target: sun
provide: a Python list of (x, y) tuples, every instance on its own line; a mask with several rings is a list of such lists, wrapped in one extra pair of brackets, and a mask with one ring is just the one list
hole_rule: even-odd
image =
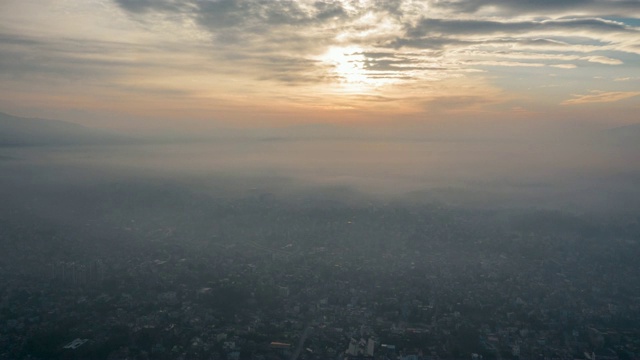
[(320, 60), (324, 63), (330, 65), (334, 74), (338, 79), (342, 90), (349, 92), (363, 92), (371, 89), (377, 86), (376, 80), (368, 76), (368, 71), (366, 68), (366, 58), (364, 54), (363, 49), (357, 46), (348, 46), (344, 47), (330, 47), (327, 52), (321, 56)]
[(364, 63), (366, 59), (362, 52), (361, 48), (353, 46), (348, 47), (331, 47), (323, 56), (323, 60), (333, 66), (336, 73), (339, 76), (345, 81), (351, 83), (363, 82), (367, 80)]

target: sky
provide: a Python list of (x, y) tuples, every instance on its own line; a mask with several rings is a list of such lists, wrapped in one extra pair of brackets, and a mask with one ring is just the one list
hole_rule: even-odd
[(391, 128), (405, 124), (456, 124), (460, 128), (510, 124), (526, 130), (532, 124), (582, 123), (615, 126), (636, 123), (640, 107), (640, 0), (191, 0), (1, 0), (0, 5), (0, 111), (22, 116), (61, 119), (109, 129), (202, 129), (208, 126), (243, 127), (267, 127), (325, 123)]

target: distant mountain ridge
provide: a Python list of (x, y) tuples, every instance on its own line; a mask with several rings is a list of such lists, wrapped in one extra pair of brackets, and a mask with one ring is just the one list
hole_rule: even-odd
[(121, 142), (126, 141), (125, 137), (96, 129), (89, 128), (78, 124), (57, 120), (49, 120), (19, 117), (0, 112), (0, 146), (26, 146), (98, 144)]
[(640, 146), (640, 124), (631, 124), (629, 125), (621, 126), (605, 130), (607, 137), (619, 144), (628, 145), (633, 145)]
[[(455, 136), (446, 132), (431, 131), (427, 136), (411, 135), (391, 129), (379, 130), (364, 129), (351, 126), (341, 126), (333, 124), (301, 124), (270, 128), (254, 128), (242, 129), (217, 127), (195, 133), (187, 130), (162, 133), (151, 133), (132, 135), (127, 135), (89, 127), (66, 121), (20, 117), (0, 112), (0, 146), (94, 145), (123, 144), (147, 144), (218, 141), (225, 140), (277, 141), (300, 140), (387, 140), (410, 141), (478, 141), (497, 140), (483, 137), (475, 139), (464, 136)], [(640, 146), (640, 124), (631, 124), (623, 126), (581, 133), (592, 145), (618, 146), (635, 148)]]

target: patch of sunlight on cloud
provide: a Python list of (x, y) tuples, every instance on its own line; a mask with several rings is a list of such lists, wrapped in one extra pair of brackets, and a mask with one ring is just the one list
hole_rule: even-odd
[(602, 64), (609, 65), (620, 65), (624, 63), (621, 60), (607, 57), (605, 56), (587, 56), (589, 57), (584, 57), (581, 59), (585, 60), (589, 62)]
[(548, 65), (551, 67), (563, 69), (575, 69), (577, 66), (574, 64), (556, 64), (554, 65)]
[(581, 95), (573, 95), (573, 98), (563, 101), (560, 105), (576, 105), (594, 103), (600, 103), (615, 102), (634, 97), (640, 95), (640, 92), (613, 92), (593, 91), (589, 94)]

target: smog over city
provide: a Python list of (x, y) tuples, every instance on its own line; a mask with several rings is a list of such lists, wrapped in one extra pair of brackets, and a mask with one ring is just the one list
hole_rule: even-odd
[(310, 359), (523, 359), (640, 359), (640, 1), (634, 0), (64, 0), (5, 0), (0, 3), (0, 359)]

